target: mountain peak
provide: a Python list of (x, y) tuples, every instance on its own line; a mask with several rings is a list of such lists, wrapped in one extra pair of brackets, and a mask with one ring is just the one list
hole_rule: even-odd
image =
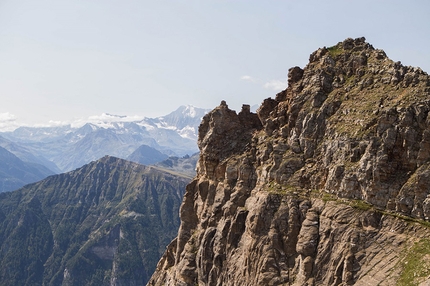
[[(177, 239), (169, 246), (148, 285), (194, 285), (310, 285), (395, 284), (407, 270), (400, 265), (409, 265), (408, 257), (416, 257), (411, 244), (416, 243), (417, 247), (428, 243), (429, 229), (424, 226), (430, 218), (430, 110), (430, 78), (420, 68), (406, 67), (388, 58), (383, 50), (376, 49), (362, 38), (354, 39), (349, 38), (331, 47), (318, 49), (310, 55), (309, 62), (304, 68), (294, 67), (289, 70), (287, 89), (270, 98), (265, 99), (255, 114), (251, 113), (236, 114), (223, 102), (204, 117), (199, 128), (199, 141), (200, 154), (197, 177), (188, 186), (180, 212), (181, 224)], [(430, 279), (425, 276), (412, 278), (417, 284)], [(257, 117), (258, 124), (248, 126), (249, 119)], [(420, 264), (426, 265), (425, 252), (420, 258)], [(247, 114), (248, 120), (240, 120)]]
[(58, 285), (103, 285), (107, 281), (125, 281), (133, 285), (145, 285), (155, 268), (156, 261), (175, 234), (179, 226), (177, 215), (180, 203), (188, 178), (110, 156), (106, 156), (73, 171), (51, 176), (41, 181), (26, 186), (13, 192), (0, 194), (0, 216), (4, 227), (0, 232), (0, 275), (4, 284), (11, 285), (26, 285), (30, 280), (33, 285), (53, 284)]
[(201, 110), (200, 108), (195, 107), (191, 105), (182, 105), (184, 106), (180, 106), (175, 112), (181, 112), (183, 115), (184, 116), (193, 118), (199, 115), (199, 114)]

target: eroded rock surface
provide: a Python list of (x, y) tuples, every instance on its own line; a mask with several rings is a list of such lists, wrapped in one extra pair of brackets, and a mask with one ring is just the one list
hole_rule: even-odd
[[(346, 40), (330, 48), (322, 48), (311, 54), (309, 64), (303, 69), (296, 67), (289, 69), (287, 89), (262, 103), (256, 114), (250, 113), (246, 105), (238, 115), (223, 102), (203, 119), (199, 132), (199, 147), (201, 151), (197, 176), (187, 187), (180, 212), (181, 226), (177, 237), (168, 248), (148, 285), (394, 285), (404, 273), (405, 254), (417, 243), (428, 237), (430, 232), (424, 225), (430, 216), (430, 116), (430, 80), (428, 75), (418, 68), (406, 67), (389, 59), (383, 51), (374, 48), (362, 38)], [(417, 277), (417, 282), (424, 282), (427, 277)]]

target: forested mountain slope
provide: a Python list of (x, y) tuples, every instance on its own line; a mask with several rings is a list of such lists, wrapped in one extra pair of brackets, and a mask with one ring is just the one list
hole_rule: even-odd
[(0, 285), (144, 285), (148, 280), (166, 246), (176, 234), (179, 225), (178, 210), (188, 178), (183, 177), (113, 157), (107, 156), (99, 160), (92, 162), (74, 171), (49, 177), (37, 183), (32, 184), (13, 192), (0, 194)]

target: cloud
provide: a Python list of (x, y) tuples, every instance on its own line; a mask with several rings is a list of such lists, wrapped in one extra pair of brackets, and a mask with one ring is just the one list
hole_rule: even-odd
[(16, 122), (17, 118), (12, 114), (8, 112), (4, 113), (0, 113), (0, 131), (6, 132), (8, 131), (12, 131), (18, 127), (18, 123)]
[(0, 132), (11, 132), (20, 127), (34, 127), (38, 128), (43, 127), (56, 127), (61, 126), (68, 125), (71, 123), (67, 121), (55, 121), (51, 120), (47, 123), (29, 123), (23, 122), (16, 117), (15, 115), (8, 112), (4, 112), (6, 113), (0, 113)]
[(244, 75), (239, 78), (242, 80), (253, 82), (254, 82), (257, 80), (252, 77), (248, 75)]
[(285, 80), (270, 80), (263, 84), (263, 81), (257, 78), (247, 75), (244, 75), (240, 77), (240, 79), (246, 81), (259, 84), (263, 86), (265, 89), (269, 89), (278, 92), (283, 90), (286, 89), (287, 85), (287, 81)]
[(278, 92), (283, 90), (286, 89), (287, 85), (287, 81), (285, 80), (270, 80), (270, 81), (265, 83), (264, 86), (264, 88), (273, 90)]
[(4, 113), (0, 113), (0, 132), (8, 132), (13, 131), (19, 127), (23, 126), (28, 127), (34, 127), (38, 128), (43, 127), (58, 127), (70, 125), (73, 128), (78, 128), (83, 126), (87, 123), (91, 123), (97, 125), (101, 127), (110, 127), (113, 123), (130, 122), (137, 122), (141, 121), (146, 117), (135, 115), (131, 116), (125, 115), (115, 115), (107, 113), (104, 113), (100, 115), (89, 116), (88, 118), (77, 118), (73, 120), (69, 121), (65, 121), (51, 120), (47, 123), (40, 123), (30, 124), (19, 122), (16, 117), (16, 116), (8, 112)]
[(15, 115), (12, 114), (8, 112), (4, 113), (0, 113), (0, 122), (8, 122), (15, 121), (16, 119)]
[(135, 122), (143, 120), (144, 118), (143, 116), (139, 116), (135, 115), (134, 116), (122, 115), (116, 115), (107, 113), (103, 113), (100, 115), (89, 116), (87, 119), (77, 119), (71, 123), (71, 127), (77, 128), (81, 127), (87, 123), (91, 123), (102, 127), (107, 127), (111, 126), (112, 123), (127, 122)]
[(107, 122), (132, 122), (141, 120), (144, 118), (141, 116), (133, 116), (121, 115), (117, 115), (106, 113), (102, 113), (101, 115), (91, 116), (88, 119), (89, 122), (96, 122), (100, 121)]
[(4, 112), (6, 113), (0, 113), (0, 131), (11, 131), (15, 130), (18, 126), (15, 115), (12, 114), (8, 112)]

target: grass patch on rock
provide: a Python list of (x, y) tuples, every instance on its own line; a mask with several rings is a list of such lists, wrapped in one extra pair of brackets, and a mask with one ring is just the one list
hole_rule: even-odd
[(344, 52), (340, 45), (334, 45), (336, 46), (328, 47), (327, 50), (328, 50), (331, 57), (335, 57), (343, 53)]
[(363, 210), (363, 211), (367, 211), (373, 208), (373, 206), (365, 201), (361, 200), (351, 200), (349, 203), (350, 206), (356, 209)]
[(413, 247), (408, 251), (404, 259), (401, 263), (402, 271), (400, 275), (399, 279), (397, 283), (398, 286), (406, 286), (419, 285), (425, 278), (429, 277), (430, 273), (430, 239), (426, 238), (415, 243)]

